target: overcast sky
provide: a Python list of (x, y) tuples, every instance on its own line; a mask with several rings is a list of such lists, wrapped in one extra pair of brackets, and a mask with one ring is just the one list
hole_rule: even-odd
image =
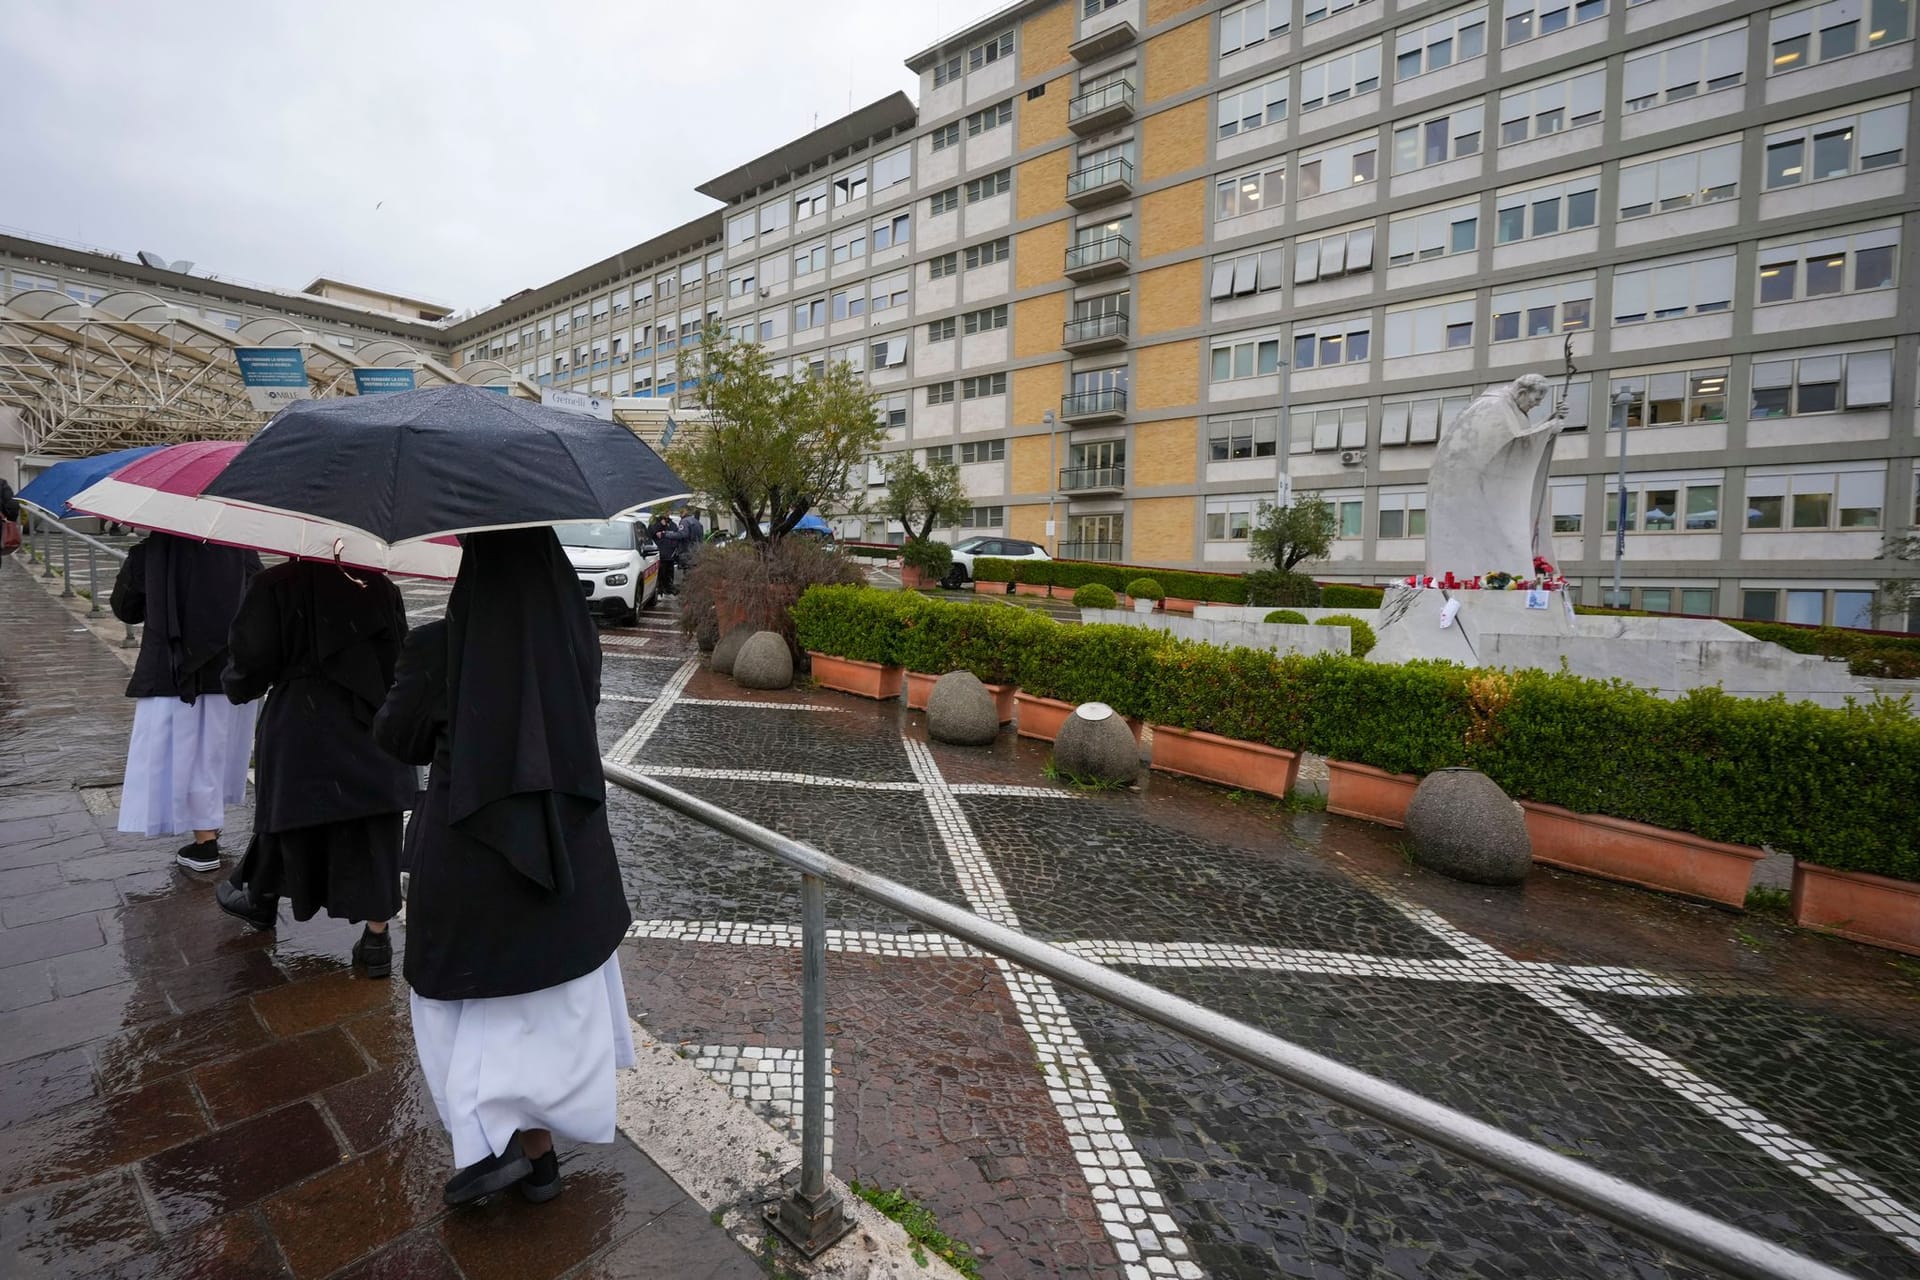
[(457, 5), (404, 0), (331, 0), (327, 3), (80, 0), (5, 0), (0, 5), (0, 117), (6, 136), (0, 227), (132, 255), (141, 248), (196, 262), (196, 270), (295, 290), (323, 274), (468, 309), (561, 276), (716, 207), (694, 186), (895, 89), (919, 96), (904, 58), (1007, 4), (1005, 0), (469, 0)]

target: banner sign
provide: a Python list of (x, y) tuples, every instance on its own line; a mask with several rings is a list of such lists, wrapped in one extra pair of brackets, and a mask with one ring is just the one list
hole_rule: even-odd
[(264, 412), (275, 412), (294, 401), (310, 398), (311, 390), (304, 363), (304, 354), (301, 348), (253, 348), (235, 348), (235, 355), (253, 407)]
[(363, 395), (413, 391), (416, 386), (414, 369), (409, 368), (372, 368), (353, 370), (356, 394)]
[(564, 390), (544, 389), (541, 395), (541, 403), (546, 406), (593, 416), (601, 420), (611, 422), (613, 415), (613, 404), (612, 399)]

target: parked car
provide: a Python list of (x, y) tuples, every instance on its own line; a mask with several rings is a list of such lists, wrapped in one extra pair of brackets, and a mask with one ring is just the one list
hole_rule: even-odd
[[(949, 589), (956, 589), (971, 580), (974, 560), (979, 557), (1021, 560), (1051, 560), (1049, 554), (1038, 544), (1023, 540), (994, 536), (975, 536), (963, 540), (952, 547), (952, 563), (941, 583)], [(1010, 582), (1006, 589), (1010, 594), (1013, 588)]]
[(559, 524), (554, 529), (579, 580), (590, 609), (617, 625), (633, 622), (639, 610), (651, 607), (657, 600), (660, 564), (659, 549), (637, 518), (621, 517), (606, 521)]

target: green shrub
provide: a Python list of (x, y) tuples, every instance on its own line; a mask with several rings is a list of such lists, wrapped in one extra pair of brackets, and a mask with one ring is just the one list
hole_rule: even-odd
[(1856, 631), (1842, 628), (1801, 626), (1780, 623), (1727, 619), (1727, 624), (1756, 639), (1777, 644), (1796, 653), (1850, 659), (1861, 652), (1900, 651), (1920, 655), (1920, 637)]
[(918, 570), (928, 578), (937, 579), (944, 577), (953, 562), (952, 552), (948, 544), (932, 539), (913, 539), (904, 544), (901, 554), (902, 563)]
[(1020, 688), (1031, 694), (1076, 704), (1091, 701), (1106, 702), (1122, 715), (1140, 717), (1148, 713), (1155, 673), (1154, 654), (1170, 642), (1164, 633), (1123, 625), (1065, 625), (1043, 620), (1019, 655), (1017, 677)]
[(1043, 560), (1019, 560), (1011, 562), (1014, 566), (1014, 581), (1022, 584), (1035, 585), (1050, 585), (1053, 580), (1053, 574), (1057, 566), (1055, 562)]
[(1153, 578), (1139, 577), (1128, 582), (1125, 588), (1126, 594), (1137, 600), (1161, 601), (1166, 597), (1166, 592), (1160, 583)]
[(1087, 583), (1077, 588), (1071, 600), (1078, 609), (1112, 609), (1117, 607), (1118, 601), (1116, 594), (1111, 588), (1099, 583)]
[(804, 592), (792, 610), (794, 631), (799, 648), (846, 659), (892, 665), (899, 663), (900, 639), (910, 619), (931, 603), (916, 594), (885, 591), (863, 586), (815, 586)]
[(885, 560), (896, 560), (900, 558), (901, 548), (884, 544), (842, 543), (840, 548), (845, 554), (858, 557)]
[(1287, 609), (1276, 609), (1266, 615), (1263, 620), (1265, 623), (1274, 624), (1306, 625), (1308, 621), (1305, 615), (1295, 610)]
[(1857, 648), (1848, 659), (1848, 671), (1853, 675), (1887, 679), (1920, 679), (1920, 654), (1908, 649), (1887, 645), (1872, 644)]
[(1281, 656), (1264, 650), (1221, 647), (1194, 641), (1171, 641), (1153, 652), (1154, 676), (1146, 714), (1153, 724), (1208, 733), (1298, 751), (1308, 737), (1314, 669), (1309, 660), (1296, 655)]
[(1312, 692), (1309, 708), (1308, 743), (1312, 751), (1338, 760), (1369, 765), (1393, 773), (1423, 774), (1465, 762), (1467, 733), (1473, 724), (1467, 682), (1472, 670), (1440, 661), (1422, 661), (1396, 665), (1366, 663), (1345, 655), (1319, 655), (1308, 660)]
[(937, 675), (956, 670), (967, 670), (987, 684), (1014, 684), (1021, 656), (1027, 648), (1042, 643), (1043, 628), (1057, 626), (1041, 615), (1021, 609), (927, 601), (921, 610), (904, 619), (897, 650), (900, 664), (914, 672)]
[(1367, 622), (1352, 615), (1336, 614), (1320, 618), (1314, 625), (1327, 626), (1346, 626), (1350, 631), (1351, 655), (1356, 658), (1364, 658), (1376, 645), (1377, 639), (1373, 630)]
[(1332, 583), (1321, 588), (1322, 603), (1329, 608), (1381, 608), (1384, 595), (1384, 587), (1350, 584)]
[(1019, 561), (1003, 558), (986, 557), (974, 559), (971, 575), (976, 581), (1009, 583), (1014, 581), (1014, 573)]
[(1244, 603), (1251, 606), (1276, 606), (1317, 607), (1322, 604), (1322, 588), (1312, 579), (1305, 575), (1270, 568), (1253, 571), (1243, 576)]

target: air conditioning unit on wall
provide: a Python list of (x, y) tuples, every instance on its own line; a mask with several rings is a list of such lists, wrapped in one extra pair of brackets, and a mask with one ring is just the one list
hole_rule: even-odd
[(1363, 465), (1366, 457), (1364, 450), (1343, 450), (1340, 454), (1340, 460), (1343, 465)]

